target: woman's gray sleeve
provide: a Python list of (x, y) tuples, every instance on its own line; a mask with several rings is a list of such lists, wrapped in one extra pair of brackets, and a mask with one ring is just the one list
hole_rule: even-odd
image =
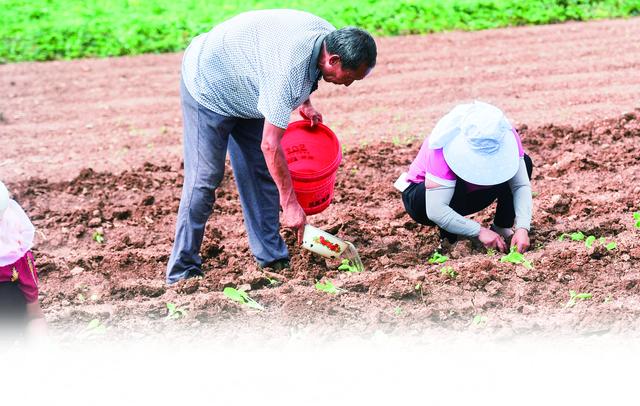
[(518, 172), (508, 182), (513, 195), (515, 212), (515, 228), (523, 228), (529, 231), (532, 217), (532, 208), (533, 204), (532, 199), (532, 192), (529, 178), (528, 176), (524, 158), (521, 158)]
[(468, 219), (454, 211), (449, 205), (455, 191), (455, 187), (449, 186), (443, 186), (431, 189), (427, 188), (425, 193), (426, 201), (426, 213), (428, 218), (440, 227), (449, 232), (455, 234), (470, 237), (474, 237), (478, 236), (481, 228), (480, 224), (472, 220)]

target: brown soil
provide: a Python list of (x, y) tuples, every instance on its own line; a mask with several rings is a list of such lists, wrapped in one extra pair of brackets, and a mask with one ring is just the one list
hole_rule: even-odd
[[(181, 335), (208, 333), (224, 336), (249, 327), (264, 335), (304, 331), (323, 336), (345, 331), (368, 335), (380, 331), (415, 335), (427, 331), (472, 330), (507, 336), (520, 333), (595, 333), (640, 331), (640, 230), (634, 228), (631, 213), (640, 209), (640, 100), (640, 44), (640, 19), (633, 19), (379, 40), (380, 59), (374, 76), (345, 90), (324, 83), (313, 102), (347, 147), (331, 207), (309, 221), (357, 245), (367, 271), (353, 276), (336, 271), (336, 263), (299, 251), (290, 232), (283, 231), (292, 251), (292, 269), (279, 276), (258, 271), (249, 252), (231, 169), (218, 192), (214, 214), (208, 226), (203, 247), (205, 278), (165, 287), (164, 270), (172, 240), (182, 181), (179, 103), (177, 93), (180, 55), (150, 55), (141, 57), (0, 66), (0, 113), (1, 175), (39, 230), (35, 253), (40, 267), (42, 304), (52, 329), (64, 337), (76, 337), (90, 319), (102, 319), (114, 335), (133, 336), (154, 333)], [(436, 230), (414, 224), (405, 213), (392, 181), (407, 167), (436, 119), (456, 103), (478, 97), (501, 106), (515, 123), (534, 162), (534, 214), (531, 258), (534, 269), (505, 263), (464, 241), (446, 249), (458, 277), (447, 277), (426, 261), (439, 244)], [(227, 286), (242, 287), (267, 309), (257, 313), (228, 300), (220, 292)], [(617, 243), (617, 248), (609, 252), (600, 243), (588, 249), (583, 242), (558, 241), (559, 234), (579, 230)], [(315, 280), (329, 277), (344, 292), (334, 296), (314, 290)], [(593, 298), (565, 308), (570, 290), (593, 293)], [(168, 301), (188, 311), (182, 320), (166, 319)], [(490, 219), (490, 209), (474, 217), (486, 224)], [(91, 238), (98, 229), (106, 236), (102, 245)]]

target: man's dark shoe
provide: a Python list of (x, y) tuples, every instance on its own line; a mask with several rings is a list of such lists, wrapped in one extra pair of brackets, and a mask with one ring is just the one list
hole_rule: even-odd
[(181, 281), (182, 281), (194, 278), (197, 279), (203, 279), (204, 275), (204, 274), (201, 270), (197, 269), (198, 270), (194, 269), (188, 271), (187, 275), (179, 279), (169, 281), (171, 280), (167, 279), (166, 281), (167, 285), (173, 285)]
[(265, 269), (267, 268), (272, 270), (276, 272), (281, 271), (285, 269), (289, 269), (290, 267), (290, 263), (289, 259), (283, 258), (285, 259), (279, 259), (265, 265), (259, 265), (260, 269)]

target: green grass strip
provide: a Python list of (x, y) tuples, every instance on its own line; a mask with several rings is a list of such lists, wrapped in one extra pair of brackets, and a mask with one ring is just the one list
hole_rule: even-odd
[(169, 52), (182, 50), (195, 35), (209, 30), (212, 26), (241, 12), (254, 9), (281, 8), (292, 8), (309, 11), (326, 19), (337, 27), (352, 25), (361, 27), (378, 36), (426, 33), (453, 30), (477, 30), (509, 26), (555, 23), (571, 20), (584, 20), (633, 16), (640, 15), (640, 0), (603, 0), (599, 1), (577, 0), (419, 0), (407, 1), (385, 0), (323, 0), (277, 1), (217, 0), (0, 0), (0, 63), (23, 61), (37, 61)]

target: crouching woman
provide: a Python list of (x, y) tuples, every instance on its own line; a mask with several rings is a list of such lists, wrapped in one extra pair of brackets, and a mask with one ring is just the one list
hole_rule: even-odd
[[(529, 234), (532, 214), (532, 197), (530, 181), (533, 166), (530, 157), (524, 153), (518, 133), (510, 124), (501, 110), (487, 103), (476, 102), (457, 106), (439, 121), (429, 137), (424, 141), (418, 154), (410, 166), (408, 173), (404, 173), (395, 185), (402, 191), (402, 199), (407, 213), (417, 222), (424, 225), (435, 225), (440, 229), (440, 237), (454, 243), (460, 236), (478, 240), (487, 248), (507, 251), (507, 241), (520, 252), (526, 251), (530, 244)], [(493, 224), (486, 228), (474, 220), (463, 217), (483, 210), (495, 201), (497, 202)]]

